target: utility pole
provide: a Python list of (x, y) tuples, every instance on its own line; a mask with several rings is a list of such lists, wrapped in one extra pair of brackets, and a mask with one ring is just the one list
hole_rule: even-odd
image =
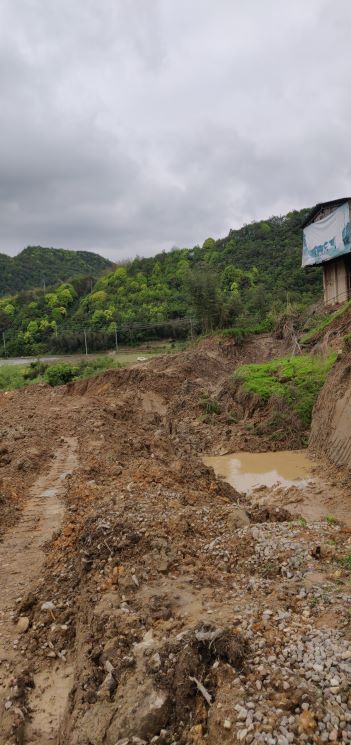
[(2, 335), (3, 339), (3, 344), (5, 357), (6, 355), (6, 347), (5, 332), (3, 331)]
[(87, 336), (85, 328), (84, 330), (84, 334), (85, 350), (85, 354), (88, 355), (87, 337)]
[(118, 337), (117, 326), (116, 324), (115, 331), (115, 343), (116, 353), (118, 353)]

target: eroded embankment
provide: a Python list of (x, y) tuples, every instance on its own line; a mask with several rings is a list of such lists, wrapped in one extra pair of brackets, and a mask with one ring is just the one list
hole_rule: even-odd
[[(279, 507), (252, 505), (205, 466), (194, 453), (228, 446), (251, 433), (244, 422), (228, 422), (227, 410), (204, 421), (202, 400), (220, 399), (228, 378), (236, 364), (278, 355), (275, 341), (265, 337), (239, 349), (230, 342), (207, 341), (199, 350), (154, 361), (145, 366), (107, 373), (92, 381), (59, 390), (18, 391), (0, 413), (0, 418), (12, 422), (6, 439), (12, 462), (3, 466), (4, 476), (14, 471), (20, 444), (12, 435), (20, 419), (26, 434), (41, 428), (48, 448), (58, 444), (57, 431), (78, 439), (79, 465), (66, 483), (64, 524), (51, 542), (42, 578), (29, 599), (24, 591), (16, 608), (27, 617), (29, 626), (20, 638), (21, 655), (6, 668), (9, 706), (1, 734), (5, 742), (49, 744), (53, 739), (61, 745), (172, 745), (230, 745), (257, 742), (346, 742), (351, 740), (348, 677), (350, 670), (350, 605), (348, 556), (351, 552), (350, 535), (337, 524), (293, 522), (289, 513)], [(34, 732), (39, 703), (41, 722), (51, 716), (50, 701), (73, 670), (73, 680), (65, 712), (46, 740)]]
[(313, 417), (310, 440), (310, 448), (317, 453), (325, 456), (336, 464), (351, 468), (351, 353), (343, 355), (335, 365), (332, 371), (329, 375), (316, 404)]

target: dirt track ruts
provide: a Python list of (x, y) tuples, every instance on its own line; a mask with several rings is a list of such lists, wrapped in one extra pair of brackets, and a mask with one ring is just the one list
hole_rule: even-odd
[[(6, 698), (10, 663), (12, 668), (16, 663), (16, 658), (20, 659), (20, 637), (17, 626), (13, 621), (14, 610), (24, 594), (28, 595), (31, 585), (34, 588), (40, 578), (40, 574), (45, 560), (44, 545), (61, 525), (64, 513), (64, 506), (60, 498), (65, 491), (64, 475), (73, 471), (76, 465), (76, 438), (67, 437), (58, 449), (50, 468), (38, 478), (30, 490), (30, 495), (19, 522), (4, 535), (0, 548), (0, 699)], [(0, 706), (4, 708), (4, 702), (0, 700)]]

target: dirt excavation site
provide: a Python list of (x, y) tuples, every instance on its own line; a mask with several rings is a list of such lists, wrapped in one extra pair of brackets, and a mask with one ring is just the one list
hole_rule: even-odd
[[(230, 745), (236, 743), (351, 743), (351, 492), (348, 467), (351, 463), (351, 354), (343, 352), (330, 372), (315, 407), (311, 433), (302, 431), (292, 413), (286, 412), (277, 438), (277, 402), (259, 403), (254, 396), (244, 396), (231, 379), (238, 364), (268, 360), (287, 354), (283, 342), (266, 335), (249, 339), (239, 346), (230, 338), (206, 339), (182, 354), (168, 355), (54, 389), (42, 383), (0, 395), (0, 745)], [(207, 457), (268, 452), (271, 470), (275, 451), (302, 451), (312, 464), (305, 479), (239, 491), (204, 463)]]

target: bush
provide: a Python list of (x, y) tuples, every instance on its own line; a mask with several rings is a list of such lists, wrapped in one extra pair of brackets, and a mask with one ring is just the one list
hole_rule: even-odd
[(90, 359), (83, 359), (78, 364), (60, 363), (48, 366), (46, 372), (45, 377), (50, 386), (62, 385), (77, 379), (83, 379), (91, 377), (109, 368), (118, 368), (122, 366), (112, 358), (107, 356)]
[(34, 380), (37, 378), (44, 376), (48, 367), (48, 364), (43, 362), (39, 360), (32, 361), (27, 369), (23, 373), (24, 380)]
[(59, 364), (50, 365), (47, 369), (45, 377), (50, 386), (55, 386), (62, 385), (67, 383), (73, 380), (77, 376), (78, 372), (78, 366), (66, 363), (57, 363)]

